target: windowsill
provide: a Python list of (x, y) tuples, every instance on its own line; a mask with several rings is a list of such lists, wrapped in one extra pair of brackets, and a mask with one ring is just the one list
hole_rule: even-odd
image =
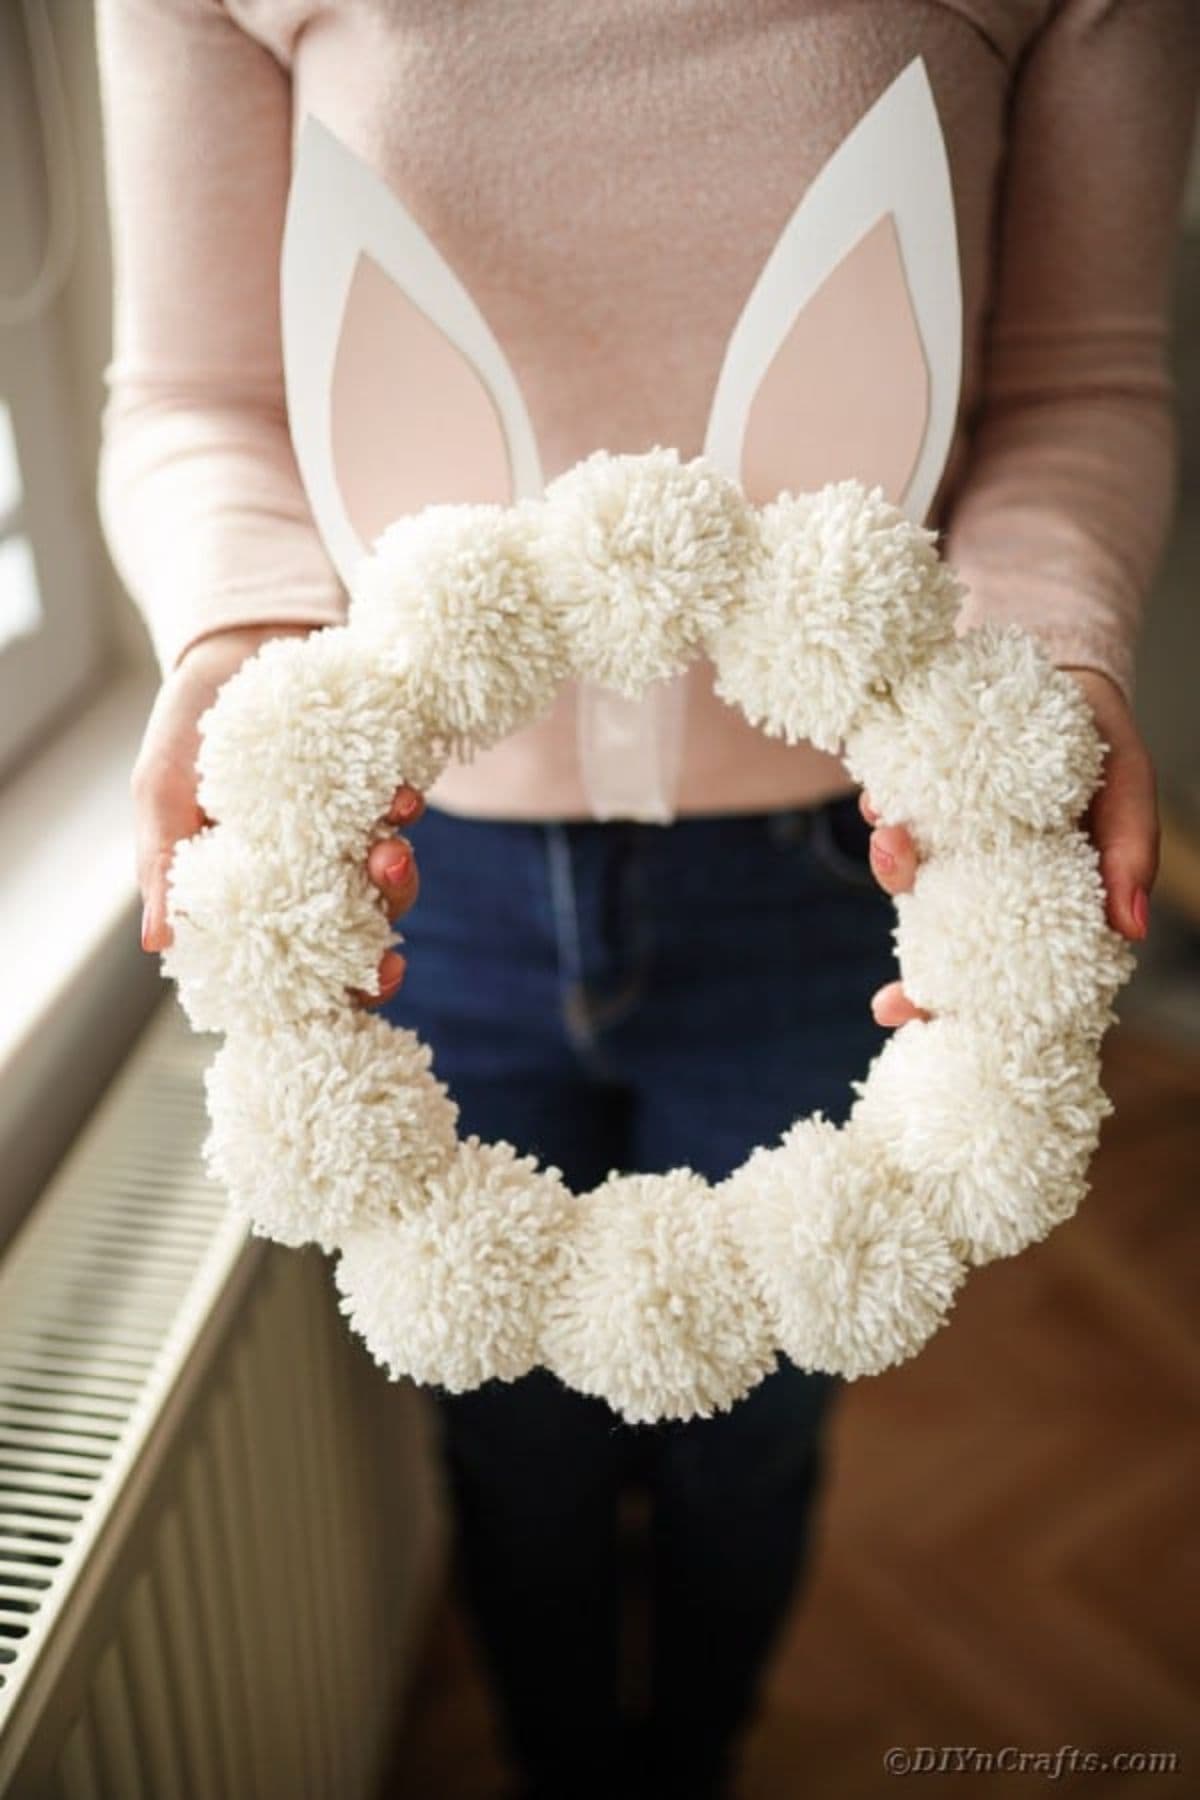
[(0, 1202), (0, 1243), (6, 1239), (120, 1062), (128, 1043), (162, 993), (158, 961), (143, 954), (138, 939), (140, 903), (135, 877), (129, 774), (153, 696), (153, 677), (132, 671), (116, 677), (34, 761), (0, 790), (0, 1164), (6, 1174)]

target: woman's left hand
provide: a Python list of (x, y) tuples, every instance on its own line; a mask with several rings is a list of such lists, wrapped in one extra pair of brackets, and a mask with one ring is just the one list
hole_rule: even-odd
[[(1068, 668), (1090, 702), (1100, 734), (1109, 746), (1100, 783), (1084, 821), (1098, 852), (1110, 925), (1129, 941), (1145, 938), (1148, 924), (1148, 900), (1158, 867), (1159, 835), (1154, 768), (1131, 709), (1120, 689), (1108, 676), (1089, 668)], [(873, 829), (870, 845), (870, 866), (877, 881), (891, 895), (910, 890), (914, 884), (918, 860), (912, 840), (904, 827), (881, 824), (865, 790), (860, 797), (860, 808)], [(927, 1015), (909, 1001), (899, 980), (878, 989), (870, 1004), (877, 1023), (891, 1028)]]

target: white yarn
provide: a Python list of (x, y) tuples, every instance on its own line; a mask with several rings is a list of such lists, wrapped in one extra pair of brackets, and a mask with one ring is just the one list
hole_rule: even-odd
[(775, 1365), (775, 1348), (766, 1314), (757, 1301), (733, 1234), (725, 1195), (687, 1168), (660, 1177), (611, 1174), (597, 1189), (583, 1197), (564, 1250), (565, 1265), (547, 1305), (541, 1348), (546, 1365), (569, 1385), (585, 1393), (603, 1395), (631, 1422), (702, 1415), (726, 1408)]
[(777, 1148), (756, 1150), (728, 1182), (739, 1239), (772, 1318), (779, 1345), (796, 1364), (852, 1377), (878, 1373), (917, 1351), (943, 1320), (964, 1274), (960, 1259), (884, 1153), (849, 1126), (840, 1130), (818, 1115), (789, 1127)]
[(568, 669), (565, 648), (541, 599), (533, 519), (529, 508), (450, 504), (431, 506), (386, 528), (359, 567), (350, 610), (350, 626), (384, 644), (406, 673), (405, 692), (424, 726), (449, 741), (456, 755), (485, 747), (526, 723), (550, 705)]
[(748, 567), (748, 603), (736, 610), (711, 639), (720, 674), (714, 689), (769, 734), (794, 742), (807, 738), (824, 750), (835, 751), (865, 702), (894, 673), (921, 662), (950, 637), (963, 590), (950, 569), (938, 560), (933, 533), (913, 524), (877, 490), (867, 494), (858, 483), (846, 480), (811, 494), (784, 494), (763, 508), (759, 522), (760, 557)]
[[(643, 456), (593, 455), (551, 484), (542, 500), (509, 507), (435, 507), (387, 528), (357, 572), (347, 626), (266, 644), (223, 688), (201, 724), (200, 798), (214, 824), (177, 846), (167, 894), (174, 940), (163, 961), (194, 1027), (228, 1034), (208, 1077), (208, 1166), (261, 1235), (336, 1251), (342, 1310), (388, 1372), (459, 1389), (544, 1366), (638, 1422), (725, 1410), (770, 1370), (780, 1349), (802, 1366), (858, 1378), (912, 1355), (947, 1316), (966, 1268), (1036, 1242), (1077, 1207), (1107, 1101), (1099, 1085), (1098, 1047), (1132, 954), (1107, 924), (1095, 851), (1076, 824), (1097, 782), (1102, 751), (1084, 699), (1015, 627), (953, 635), (960, 588), (924, 530), (852, 481), (755, 510), (713, 466), (657, 447)], [(905, 989), (936, 1018), (901, 1027), (860, 1082), (848, 1125), (803, 1119), (714, 1187), (689, 1169), (616, 1176), (580, 1198), (509, 1145), (456, 1140), (457, 1111), (415, 1037), (354, 1006), (349, 989), (377, 992), (377, 964), (393, 933), (363, 863), (398, 782), (429, 787), (451, 754), (468, 754), (531, 719), (570, 676), (605, 680), (633, 695), (703, 653), (713, 658), (717, 691), (772, 733), (838, 747), (887, 820), (907, 824), (925, 854), (913, 892), (898, 898), (896, 940)]]
[(1104, 920), (1104, 891), (1094, 846), (1074, 829), (1059, 836), (1014, 833), (1001, 852), (989, 855), (968, 845), (919, 864), (914, 889), (897, 897), (896, 941), (908, 997), (928, 1012), (967, 1015), (983, 1009), (993, 1031), (1013, 1042), (1048, 1033), (1099, 1032), (1110, 1020), (1111, 1001), (1133, 967), (1130, 947)]
[(546, 572), (549, 607), (559, 620), (577, 672), (635, 698), (649, 682), (676, 674), (693, 658), (740, 597), (746, 563), (753, 550), (753, 526), (739, 488), (701, 459), (681, 465), (676, 450), (657, 448), (637, 458), (596, 452), (549, 484), (542, 516), (539, 547)]
[(874, 806), (889, 822), (908, 825), (920, 849), (931, 851), (953, 843), (1002, 841), (1013, 825), (1059, 832), (1082, 812), (1099, 779), (1102, 751), (1086, 698), (1068, 673), (1050, 668), (1035, 641), (1018, 627), (987, 622), (942, 646), (925, 665), (898, 676), (877, 705), (867, 708), (848, 734), (844, 752), (847, 769), (869, 789)]
[[(212, 706), (200, 719), (199, 802), (209, 817), (236, 828), (252, 842), (275, 841), (293, 857), (335, 854), (361, 829), (361, 820), (385, 813), (400, 772), (421, 787), (442, 764), (425, 747), (428, 723), (406, 699), (397, 646), (386, 644), (367, 666), (360, 634), (342, 625), (301, 637), (269, 639), (220, 689), (219, 712)], [(321, 789), (321, 805), (313, 807), (312, 794)]]
[(974, 1266), (1021, 1251), (1072, 1215), (1087, 1189), (1087, 1165), (1095, 1149), (1101, 1122), (1113, 1109), (1100, 1084), (1094, 1045), (1086, 1040), (1044, 1038), (1014, 1044), (1002, 1033), (981, 1031), (976, 1021), (955, 1017), (912, 1022), (888, 1041), (872, 1063), (868, 1079), (852, 1084), (859, 1096), (850, 1115), (862, 1142), (904, 1174), (924, 1215), (941, 1224), (957, 1253)]
[(532, 1158), (518, 1157), (508, 1143), (485, 1144), (473, 1135), (462, 1142), (457, 1158), (427, 1180), (423, 1206), (387, 1222), (356, 1227), (344, 1235), (334, 1277), (343, 1298), (340, 1308), (393, 1378), (405, 1374), (459, 1393), (493, 1377), (510, 1381), (532, 1370), (539, 1358), (541, 1308), (550, 1293), (562, 1243), (579, 1205), (553, 1168), (540, 1170)]
[(342, 1007), (347, 987), (376, 993), (378, 961), (393, 939), (379, 890), (368, 879), (361, 853), (353, 861), (319, 857), (310, 843), (289, 847), (275, 833), (257, 842), (226, 827), (213, 827), (177, 844), (168, 880), (168, 906), (174, 940), (162, 958), (165, 971), (176, 980), (184, 1009), (196, 1030), (285, 1028)]
[(424, 1202), (424, 1183), (455, 1162), (458, 1108), (431, 1072), (431, 1051), (410, 1031), (394, 1028), (374, 1013), (362, 1011), (304, 1020), (287, 1032), (249, 1030), (230, 1034), (205, 1075), (209, 1109), (224, 1127), (205, 1144), (207, 1171), (224, 1184), (233, 1202), (250, 1220), (254, 1234), (295, 1246), (315, 1241), (327, 1252), (335, 1248), (351, 1225), (387, 1220)]

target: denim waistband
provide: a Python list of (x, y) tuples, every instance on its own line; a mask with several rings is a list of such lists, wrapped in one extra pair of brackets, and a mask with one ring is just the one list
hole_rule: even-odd
[(580, 868), (644, 866), (658, 870), (663, 880), (703, 886), (739, 869), (744, 877), (758, 868), (770, 883), (782, 866), (775, 859), (798, 854), (847, 885), (874, 888), (868, 861), (870, 827), (861, 815), (857, 790), (814, 802), (719, 813), (685, 813), (666, 824), (644, 820), (577, 818), (516, 819), (456, 813), (429, 805), (424, 819), (411, 829), (419, 861), (432, 836), (442, 845), (451, 865), (462, 871), (506, 870), (519, 883), (518, 871), (539, 869), (567, 857)]
[(857, 789), (816, 801), (715, 813), (701, 812), (680, 813), (667, 823), (633, 819), (559, 818), (507, 818), (495, 815), (462, 813), (428, 802), (428, 811), (468, 829), (475, 827), (482, 833), (499, 832), (517, 838), (542, 836), (548, 827), (571, 838), (652, 836), (666, 834), (703, 839), (713, 835), (725, 839), (742, 833), (785, 841), (798, 841), (814, 828), (818, 818), (839, 826), (862, 822)]

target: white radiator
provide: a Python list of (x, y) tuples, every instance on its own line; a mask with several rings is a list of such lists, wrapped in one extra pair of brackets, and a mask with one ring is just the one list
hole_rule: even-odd
[(291, 1251), (251, 1236), (202, 1173), (198, 1153), (205, 1128), (200, 1074), (215, 1040), (193, 1038), (169, 998), (0, 1265), (0, 1795), (37, 1800), (373, 1800), (445, 1549), (424, 1408), (412, 1388), (388, 1382), (338, 1313), (329, 1262), (318, 1250)]

